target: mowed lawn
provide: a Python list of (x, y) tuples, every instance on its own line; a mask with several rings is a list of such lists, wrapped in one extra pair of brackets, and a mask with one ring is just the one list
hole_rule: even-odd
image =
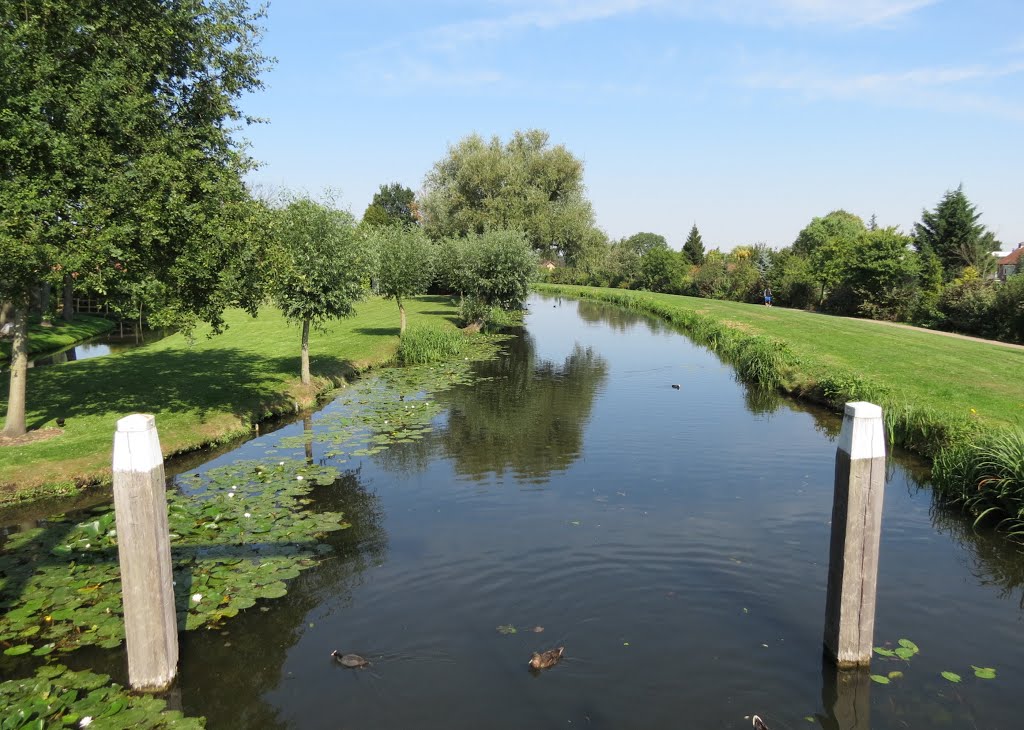
[[(877, 322), (836, 317), (785, 308), (662, 294), (583, 287), (558, 286), (558, 290), (584, 297), (597, 297), (611, 293), (662, 307), (694, 310), (744, 332), (769, 336), (786, 343), (797, 359), (797, 377), (804, 385), (839, 371), (855, 374), (887, 389), (891, 404), (912, 404), (957, 417), (978, 418), (985, 426), (1024, 425), (1024, 349), (946, 336), (939, 333), (892, 326)], [(554, 287), (540, 285), (539, 291), (554, 291)]]
[[(227, 312), (228, 330), (210, 338), (207, 329), (197, 331), (191, 343), (181, 334), (123, 353), (28, 371), (27, 420), (30, 429), (55, 428), (57, 418), (65, 418), (63, 432), (53, 438), (0, 448), (0, 502), (45, 484), (93, 481), (109, 477), (113, 435), (119, 418), (135, 412), (154, 413), (165, 456), (249, 432), (254, 422), (275, 412), (293, 411), (295, 402), (310, 406), (318, 393), (336, 386), (356, 371), (392, 360), (399, 345), (399, 311), (394, 301), (374, 298), (357, 304), (355, 317), (329, 323), (326, 331), (312, 330), (310, 338), (311, 369), (316, 383), (313, 388), (303, 388), (299, 382), (301, 326), (288, 323), (275, 308), (265, 308), (256, 319), (240, 311)], [(410, 324), (429, 320), (439, 326), (456, 328), (457, 306), (445, 297), (421, 297), (405, 302)], [(5, 372), (0, 390), (0, 409), (6, 410), (8, 378)]]

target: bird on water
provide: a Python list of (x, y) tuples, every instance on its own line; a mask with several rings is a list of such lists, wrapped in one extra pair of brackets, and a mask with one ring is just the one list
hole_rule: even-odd
[(553, 649), (538, 653), (538, 652), (533, 653), (528, 665), (533, 669), (546, 669), (552, 667), (562, 658), (564, 651), (564, 646)]

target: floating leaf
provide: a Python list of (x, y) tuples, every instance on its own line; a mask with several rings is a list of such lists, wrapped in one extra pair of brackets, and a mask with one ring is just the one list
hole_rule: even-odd
[(904, 638), (898, 639), (898, 644), (902, 647), (910, 650), (915, 654), (919, 652), (918, 646), (913, 642)]
[(941, 672), (941, 676), (945, 679), (953, 683), (961, 683), (961, 676), (953, 672), (947, 671)]
[(20, 644), (4, 650), (4, 655), (9, 656), (18, 656), (26, 654), (33, 650), (33, 646), (30, 644)]
[(903, 672), (896, 670), (898, 671), (892, 671), (887, 674), (889, 679), (898, 679), (904, 676)]
[(878, 655), (886, 657), (895, 657), (895, 652), (891, 650), (880, 647), (874, 647), (873, 650)]
[(886, 685), (890, 683), (890, 679), (884, 675), (870, 674), (870, 679), (875, 682), (881, 684)]
[(994, 679), (996, 676), (996, 669), (989, 667), (980, 667), (973, 665), (971, 665), (976, 677), (983, 679)]
[(514, 634), (518, 632), (515, 626), (510, 624), (500, 625), (495, 629), (501, 634), (506, 635)]
[(895, 655), (902, 659), (907, 660), (911, 659), (917, 652), (905, 647), (899, 647), (894, 651)]

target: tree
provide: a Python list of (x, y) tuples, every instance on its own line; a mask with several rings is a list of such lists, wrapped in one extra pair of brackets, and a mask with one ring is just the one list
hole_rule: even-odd
[(880, 228), (867, 231), (861, 243), (854, 248), (844, 282), (853, 294), (853, 305), (857, 314), (875, 319), (902, 321), (909, 315), (917, 297), (919, 277), (921, 273), (919, 257), (911, 247), (912, 239), (898, 232), (894, 227)]
[(370, 258), (365, 244), (356, 233), (353, 217), (347, 212), (301, 197), (293, 200), (277, 214), (274, 226), (274, 296), (285, 317), (301, 324), (301, 382), (307, 386), (311, 381), (309, 358), (309, 336), (311, 326), (320, 325), (327, 321), (353, 315), (355, 302), (365, 295), (364, 283), (370, 271)]
[(703, 265), (705, 257), (705, 251), (701, 236), (696, 225), (694, 223), (683, 246), (682, 252), (691, 265)]
[(1000, 244), (979, 220), (981, 215), (963, 193), (962, 185), (955, 190), (947, 191), (933, 211), (922, 210), (922, 222), (915, 224), (915, 245), (919, 252), (929, 249), (938, 257), (944, 269), (946, 281), (953, 280), (965, 267), (972, 266), (984, 276), (994, 270), (995, 266), (991, 253), (999, 249)]
[(396, 182), (388, 185), (381, 185), (364, 213), (363, 222), (372, 226), (380, 226), (397, 225), (402, 226), (418, 224), (420, 218), (419, 209), (412, 190)]
[(386, 298), (396, 299), (400, 314), (400, 333), (404, 333), (406, 328), (406, 313), (402, 299), (424, 293), (433, 279), (433, 245), (420, 228), (390, 226), (378, 230), (371, 234), (376, 261), (376, 269), (379, 293)]
[(562, 145), (550, 146), (548, 133), (538, 130), (517, 131), (506, 145), (496, 136), (488, 142), (478, 135), (470, 135), (448, 149), (448, 153), (426, 176), (423, 202), (424, 224), (432, 239), (483, 233), (488, 229), (518, 229), (523, 231), (531, 246), (542, 255), (563, 255), (569, 262), (585, 242), (594, 225), (593, 213), (583, 186), (583, 164)]
[(638, 255), (643, 256), (653, 250), (658, 248), (668, 250), (669, 248), (667, 241), (663, 235), (647, 232), (640, 232), (625, 239), (624, 243), (635, 251)]
[(27, 313), (30, 291), (44, 282), (62, 286), (69, 273), (80, 287), (103, 290), (157, 276), (174, 298), (169, 307), (187, 322), (204, 319), (219, 325), (221, 312), (231, 298), (224, 285), (224, 273), (247, 242), (241, 235), (252, 209), (240, 178), (252, 165), (235, 133), (237, 124), (250, 121), (236, 108), (237, 98), (261, 87), (259, 76), (268, 61), (257, 51), (262, 10), (250, 11), (245, 0), (196, 0), (190, 3), (139, 3), (125, 0), (28, 3), (0, 0), (0, 199), (3, 221), (0, 230), (0, 300), (14, 304), (15, 335), (4, 436), (17, 436), (25, 433), (25, 388), (27, 373)]
[(640, 258), (640, 287), (654, 292), (673, 293), (678, 292), (682, 278), (682, 260), (679, 254), (671, 250), (665, 245), (652, 248)]
[(524, 233), (516, 230), (500, 229), (469, 237), (468, 246), (473, 253), (473, 277), (467, 293), (489, 306), (495, 306), (505, 309), (514, 309), (521, 306), (529, 291), (529, 285), (536, 273), (537, 258)]
[(823, 303), (829, 291), (842, 281), (850, 264), (850, 256), (855, 246), (862, 241), (867, 231), (861, 218), (842, 210), (836, 210), (823, 217), (816, 217), (799, 234), (792, 247), (794, 253), (807, 259), (819, 286), (818, 304)]

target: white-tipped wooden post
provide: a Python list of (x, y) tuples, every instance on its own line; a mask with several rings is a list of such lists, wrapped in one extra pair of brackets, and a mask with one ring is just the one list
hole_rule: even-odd
[(153, 415), (136, 414), (118, 420), (113, 449), (113, 486), (130, 684), (136, 690), (157, 691), (166, 689), (176, 677), (178, 647), (163, 460)]
[(846, 403), (836, 459), (824, 640), (825, 648), (840, 668), (869, 665), (872, 651), (882, 510), (885, 479), (884, 423), (880, 406), (865, 402)]

